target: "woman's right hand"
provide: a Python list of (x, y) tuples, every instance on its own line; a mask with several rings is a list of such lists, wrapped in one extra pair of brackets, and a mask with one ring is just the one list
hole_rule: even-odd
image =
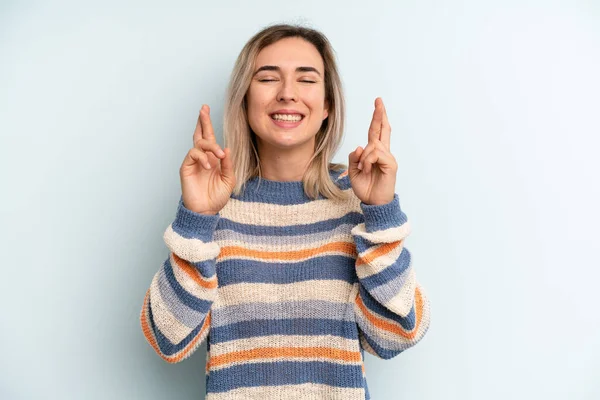
[(194, 212), (215, 215), (225, 206), (233, 191), (236, 182), (229, 148), (222, 150), (216, 141), (210, 117), (210, 110), (208, 105), (202, 105), (193, 138), (194, 147), (188, 152), (180, 168), (180, 177), (184, 207)]

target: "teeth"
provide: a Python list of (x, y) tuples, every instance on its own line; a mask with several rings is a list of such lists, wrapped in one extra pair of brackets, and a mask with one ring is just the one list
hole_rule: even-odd
[(296, 114), (274, 114), (273, 113), (272, 118), (277, 120), (288, 121), (296, 122), (301, 120), (303, 116)]

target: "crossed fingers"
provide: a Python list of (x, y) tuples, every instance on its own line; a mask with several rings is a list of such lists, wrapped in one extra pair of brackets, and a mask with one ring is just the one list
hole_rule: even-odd
[(205, 155), (206, 159), (203, 159), (203, 163), (206, 168), (211, 169), (211, 166), (217, 158), (223, 158), (225, 155), (223, 151), (216, 141), (212, 124), (210, 117), (210, 109), (208, 105), (203, 105), (200, 111), (193, 137), (193, 143), (194, 147), (200, 150)]
[(386, 111), (382, 99), (378, 97), (375, 101), (375, 108), (368, 133), (368, 144), (360, 153), (358, 168), (362, 170), (366, 173), (370, 173), (372, 164), (381, 161), (385, 163), (390, 162), (390, 145), (391, 127), (389, 123)]

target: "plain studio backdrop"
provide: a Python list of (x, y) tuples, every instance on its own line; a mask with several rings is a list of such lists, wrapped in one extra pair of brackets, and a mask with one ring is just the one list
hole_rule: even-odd
[(346, 163), (349, 151), (365, 145), (375, 97), (383, 97), (392, 127), (391, 146), (399, 165), (396, 191), (414, 229), (408, 240), (417, 274), (431, 300), (432, 318), (429, 332), (419, 344), (387, 362), (366, 354), (367, 379), (374, 399), (600, 399), (600, 294), (598, 151), (600, 143), (600, 7), (596, 1), (411, 1), (382, 2), (258, 1), (119, 2), (2, 2), (0, 9), (0, 144), (2, 273), (0, 277), (0, 343), (0, 399), (202, 399), (205, 388), (205, 345), (182, 363), (170, 365), (158, 358), (141, 333), (139, 315), (146, 288), (168, 254), (161, 235), (174, 217), (180, 194), (179, 167), (191, 144), (200, 105), (210, 104), (220, 144), (225, 90), (235, 58), (246, 41), (262, 27), (277, 22), (300, 23), (324, 31), (336, 50), (347, 99), (347, 126), (344, 144), (334, 160)]

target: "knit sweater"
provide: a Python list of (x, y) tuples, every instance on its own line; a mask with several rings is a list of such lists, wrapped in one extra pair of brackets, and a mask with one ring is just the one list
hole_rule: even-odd
[(349, 200), (312, 199), (305, 195), (302, 181), (284, 182), (251, 178), (240, 195), (232, 195), (225, 207), (216, 215), (203, 215), (187, 209), (180, 198), (174, 221), (167, 227), (163, 238), (170, 252), (168, 257), (154, 277), (144, 299), (140, 320), (144, 336), (160, 357), (172, 364), (190, 356), (202, 342), (207, 341), (206, 379), (206, 400), (265, 399), (370, 399), (364, 364), (364, 351), (383, 359), (392, 358), (420, 341), (428, 329), (430, 318), (429, 302), (415, 275), (409, 250), (403, 244), (411, 228), (396, 193), (390, 204), (366, 205), (353, 194), (347, 171), (330, 171), (331, 178), (341, 189), (350, 193)]

